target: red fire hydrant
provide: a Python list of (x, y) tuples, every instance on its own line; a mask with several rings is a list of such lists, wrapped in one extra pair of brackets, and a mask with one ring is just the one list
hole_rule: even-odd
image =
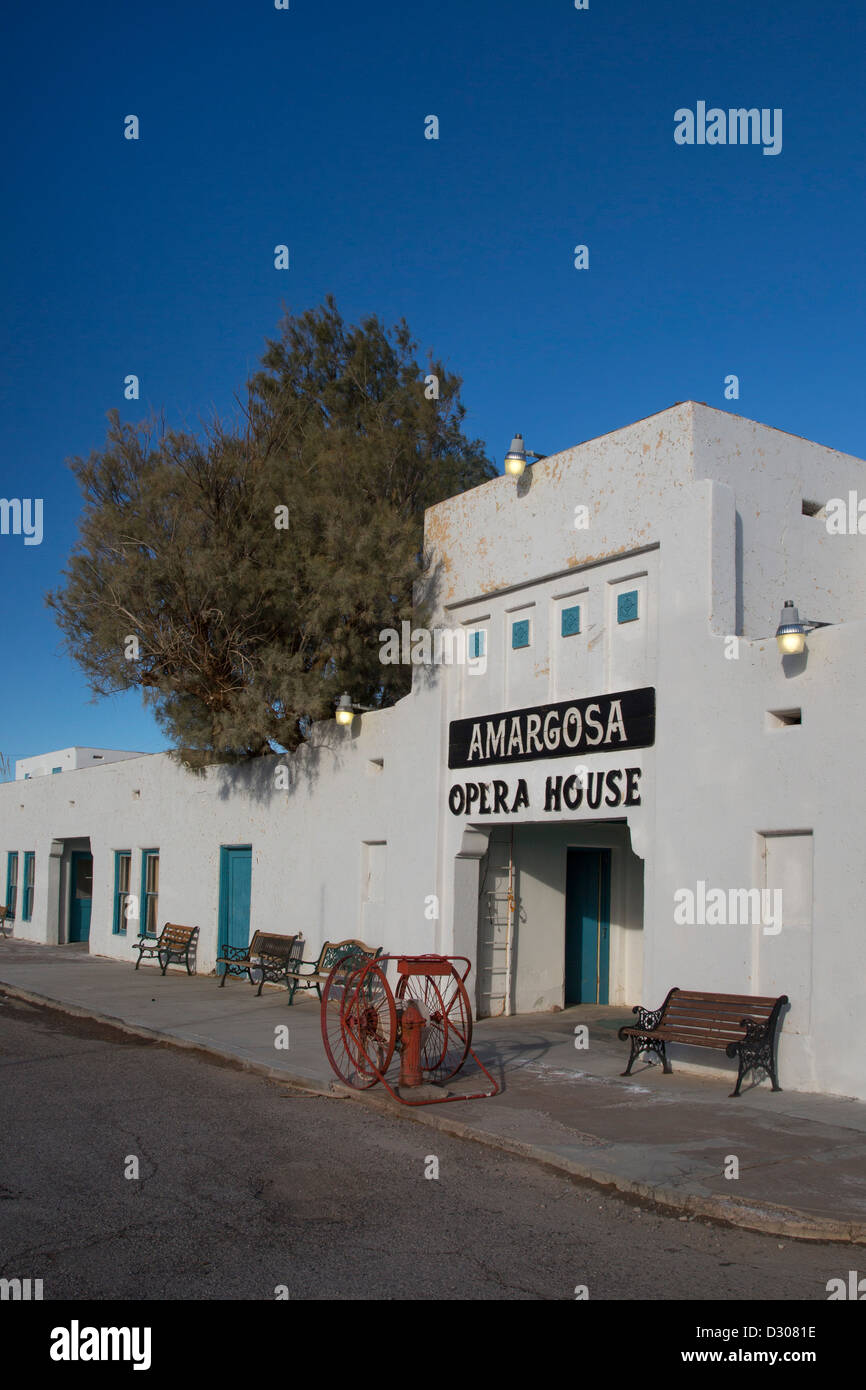
[(420, 1086), (423, 1082), (421, 1062), (422, 1054), (422, 1037), (425, 1024), (425, 1019), (415, 1000), (410, 998), (405, 1004), (402, 1013), (402, 1045), (399, 1084), (401, 1088)]

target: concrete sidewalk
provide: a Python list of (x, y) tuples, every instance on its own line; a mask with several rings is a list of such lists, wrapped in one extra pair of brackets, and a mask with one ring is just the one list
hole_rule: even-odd
[[(409, 1109), (392, 1100), (381, 1086), (360, 1094), (337, 1086), (323, 1049), (316, 995), (299, 996), (289, 1009), (286, 990), (266, 987), (260, 999), (246, 982), (232, 979), (220, 990), (214, 977), (192, 977), (173, 969), (163, 978), (155, 967), (127, 965), (88, 955), (85, 946), (53, 947), (9, 939), (0, 942), (0, 987), (17, 996), (109, 1022), (158, 1041), (200, 1049), (287, 1082), (320, 1091), (337, 1092), (440, 1129), (549, 1163), (581, 1178), (676, 1209), (770, 1234), (866, 1243), (866, 1103), (793, 1092), (772, 1093), (767, 1082), (729, 1100), (730, 1082), (677, 1072), (665, 1078), (659, 1066), (637, 1066), (632, 1078), (620, 1078), (629, 1053), (615, 1031), (631, 1015), (619, 1008), (582, 1006), (558, 1013), (486, 1020), (476, 1024), (472, 1045), (503, 1089), (496, 1098)], [(487, 1082), (470, 1060), (448, 1089), (452, 1095), (486, 1088)], [(576, 1050), (574, 1031), (577, 1024), (589, 1026), (589, 1048)], [(289, 1049), (274, 1047), (278, 1025), (289, 1025)], [(724, 1177), (729, 1155), (739, 1160), (738, 1179)]]

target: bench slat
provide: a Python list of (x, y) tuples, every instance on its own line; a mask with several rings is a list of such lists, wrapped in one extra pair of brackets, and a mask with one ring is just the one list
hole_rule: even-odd
[(725, 1003), (729, 1002), (738, 1003), (747, 1002), (751, 1004), (761, 1004), (773, 1006), (778, 1002), (776, 998), (765, 996), (737, 995), (725, 994), (715, 994), (704, 992), (678, 990), (674, 998), (679, 999), (692, 999), (713, 1001), (715, 1003)]
[(670, 1010), (665, 1013), (664, 1018), (666, 1023), (689, 1024), (713, 1026), (719, 1024), (734, 1027), (740, 1026), (743, 1017), (751, 1017), (761, 1022), (765, 1022), (770, 1014), (747, 1014), (741, 1009), (731, 1013), (722, 1013), (714, 1014), (707, 1012), (699, 1014), (692, 1012), (674, 1011)]
[[(656, 1032), (663, 1029), (673, 1032), (685, 1032), (698, 1034), (708, 1032), (731, 1037), (744, 1037), (746, 1029), (741, 1024), (723, 1023), (716, 1021), (699, 1024), (680, 1020), (672, 1021), (663, 1017), (654, 1027), (642, 1029), (633, 1025), (635, 1033), (645, 1033)], [(760, 1024), (764, 1024), (767, 1020), (754, 1020)]]
[(679, 1042), (684, 1044), (717, 1048), (726, 1048), (729, 1042), (742, 1040), (744, 1035), (742, 1030), (738, 1037), (722, 1036), (708, 1033), (691, 1035), (680, 1031), (666, 1030), (662, 1028), (645, 1033), (636, 1033), (632, 1030), (624, 1030), (631, 1035), (655, 1038), (669, 1042)]
[(682, 1000), (676, 997), (669, 1001), (667, 1008), (667, 1012), (680, 1012), (699, 1016), (705, 1014), (716, 1016), (721, 1015), (740, 1016), (745, 1012), (768, 1015), (772, 1010), (772, 1006), (752, 1002), (745, 998), (735, 1003), (725, 1003), (715, 1004), (710, 1001), (698, 1001)]

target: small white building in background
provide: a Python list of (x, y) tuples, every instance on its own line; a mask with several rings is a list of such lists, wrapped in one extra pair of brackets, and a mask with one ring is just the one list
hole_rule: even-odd
[(31, 780), (32, 778), (111, 763), (141, 756), (139, 752), (99, 748), (87, 748), (77, 746), (16, 760), (15, 781)]
[[(220, 940), (246, 941), (254, 928), (304, 933), (312, 958), (323, 941), (357, 937), (390, 951), (459, 953), (473, 960), (470, 988), (479, 1014), (544, 1011), (583, 1001), (658, 1007), (670, 988), (789, 996), (778, 1056), (782, 1086), (866, 1098), (866, 1067), (858, 1041), (866, 1004), (863, 842), (866, 825), (866, 567), (855, 498), (853, 528), (828, 527), (828, 503), (866, 494), (864, 461), (706, 406), (688, 402), (536, 463), (519, 481), (502, 476), (427, 511), (433, 627), (459, 631), (466, 661), (416, 666), (411, 694), (390, 709), (357, 717), (351, 730), (324, 721), (299, 753), (191, 775), (163, 754), (104, 761), (99, 772), (0, 785), (0, 838), (8, 895), (14, 878), (15, 935), (56, 943), (89, 933), (90, 951), (131, 961), (139, 924), (199, 924), (198, 971), (213, 971)], [(774, 636), (785, 600), (821, 623), (799, 656), (781, 657)], [(677, 1064), (694, 1066), (703, 1055), (691, 1049)], [(420, 633), (404, 642), (424, 654)]]

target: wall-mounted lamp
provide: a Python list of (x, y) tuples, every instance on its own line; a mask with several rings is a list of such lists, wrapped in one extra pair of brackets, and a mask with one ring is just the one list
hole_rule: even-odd
[(805, 636), (816, 628), (826, 627), (832, 624), (800, 618), (798, 610), (792, 600), (786, 600), (781, 613), (779, 625), (775, 634), (779, 650), (782, 655), (793, 655), (802, 653), (805, 647)]
[(356, 712), (368, 712), (376, 707), (365, 706), (353, 701), (347, 691), (343, 693), (336, 703), (335, 716), (337, 724), (346, 727), (351, 727)]
[(337, 724), (343, 726), (350, 727), (353, 721), (355, 712), (351, 699), (348, 692), (344, 692), (336, 704), (335, 716)]
[(542, 459), (546, 456), (525, 449), (523, 437), (519, 432), (513, 438), (509, 449), (504, 459), (504, 470), (507, 475), (519, 478), (525, 470), (528, 460), (534, 461)]

